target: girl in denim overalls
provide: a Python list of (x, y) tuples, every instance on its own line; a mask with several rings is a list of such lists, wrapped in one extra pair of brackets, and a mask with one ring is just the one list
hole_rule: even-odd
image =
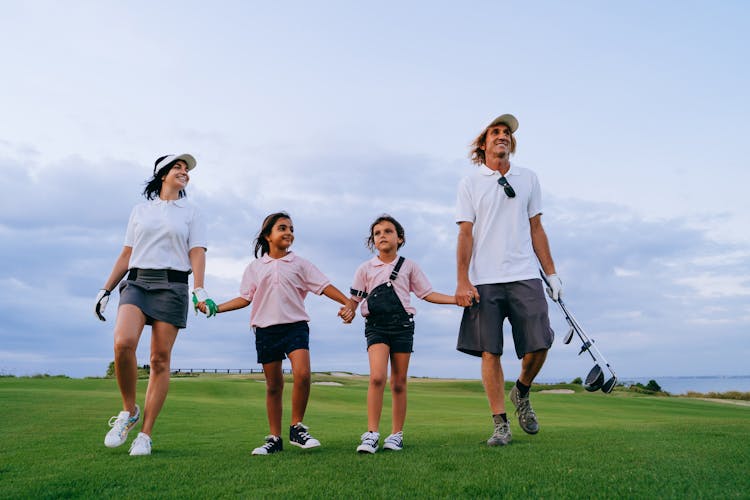
[(356, 448), (359, 453), (375, 453), (379, 445), (379, 426), (383, 403), (383, 398), (389, 359), (391, 363), (392, 421), (392, 432), (384, 441), (383, 448), (398, 451), (403, 448), (403, 429), (406, 413), (407, 399), (406, 394), (407, 374), (413, 343), (415, 310), (410, 304), (410, 296), (412, 292), (421, 299), (437, 304), (456, 304), (454, 296), (434, 292), (427, 278), (415, 262), (398, 256), (397, 251), (406, 242), (402, 225), (389, 215), (381, 215), (371, 225), (367, 245), (372, 251), (377, 250), (379, 254), (361, 265), (356, 271), (351, 292), (353, 301), (361, 303), (361, 312), (366, 324), (365, 331), (370, 368), (370, 375), (367, 399), (368, 413), (368, 430), (361, 437), (362, 443)]

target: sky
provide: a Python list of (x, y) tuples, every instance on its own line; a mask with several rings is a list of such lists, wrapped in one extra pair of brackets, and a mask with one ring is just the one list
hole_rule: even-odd
[[(74, 377), (103, 376), (111, 359), (117, 297), (114, 293), (103, 324), (93, 316), (94, 300), (122, 247), (128, 218), (159, 155), (187, 152), (198, 158), (187, 194), (203, 211), (209, 228), (206, 289), (219, 302), (235, 297), (263, 216), (282, 209), (291, 214), (295, 227), (294, 251), (316, 264), (340, 290), (349, 290), (356, 266), (372, 257), (364, 244), (371, 221), (389, 212), (406, 227), (406, 244), (400, 252), (420, 265), (438, 292), (455, 291), (456, 183), (477, 168), (468, 161), (468, 143), (496, 116), (511, 112), (520, 120), (514, 162), (536, 171), (543, 191), (543, 218), (567, 305), (620, 377), (746, 375), (750, 350), (750, 217), (746, 193), (750, 180), (746, 150), (750, 79), (747, 2), (550, 2), (351, 2), (43, 1), (10, 1), (0, 5), (0, 177), (0, 305), (0, 375), (63, 374)], [(191, 314), (173, 349), (172, 368), (258, 368), (248, 308), (209, 319)], [(410, 376), (480, 378), (479, 360), (455, 351), (461, 309), (412, 299), (418, 310)], [(312, 370), (369, 373), (361, 316), (344, 326), (336, 316), (338, 304), (311, 294), (305, 303), (310, 316)], [(550, 317), (557, 337), (539, 379), (553, 382), (585, 376), (593, 362), (577, 353), (580, 343), (562, 344), (567, 328), (559, 307), (550, 301)], [(520, 370), (506, 323), (504, 367), (509, 380)], [(149, 330), (145, 330), (137, 353), (140, 365), (148, 363)]]

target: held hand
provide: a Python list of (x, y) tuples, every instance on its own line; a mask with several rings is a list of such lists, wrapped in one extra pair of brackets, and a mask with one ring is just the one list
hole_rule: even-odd
[(477, 290), (474, 286), (469, 283), (465, 284), (466, 285), (459, 284), (456, 289), (455, 295), (456, 305), (463, 307), (469, 307), (479, 302), (480, 298)]
[(549, 274), (546, 279), (548, 286), (546, 290), (551, 299), (556, 302), (561, 298), (562, 294), (562, 284), (561, 280), (557, 274)]
[(338, 316), (341, 317), (344, 323), (347, 324), (351, 323), (355, 316), (355, 312), (349, 306), (344, 306), (339, 309)]
[(218, 311), (218, 307), (203, 288), (195, 288), (192, 293), (192, 300), (196, 316), (199, 310), (209, 318), (216, 315)]
[(95, 309), (95, 313), (99, 320), (106, 321), (105, 317), (103, 315), (107, 305), (110, 295), (110, 291), (105, 289), (100, 289), (96, 297)]

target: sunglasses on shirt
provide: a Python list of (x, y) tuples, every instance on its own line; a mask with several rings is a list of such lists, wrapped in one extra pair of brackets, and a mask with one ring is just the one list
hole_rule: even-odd
[(513, 188), (504, 176), (500, 176), (500, 177), (497, 182), (503, 189), (506, 195), (510, 198), (515, 198), (516, 194)]

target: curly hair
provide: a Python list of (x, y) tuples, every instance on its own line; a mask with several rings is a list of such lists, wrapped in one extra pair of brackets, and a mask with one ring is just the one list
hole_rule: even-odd
[[(478, 135), (470, 145), (470, 150), (469, 157), (472, 163), (479, 165), (486, 164), (485, 150), (481, 148), (485, 146), (487, 134), (490, 128), (491, 127), (486, 127), (483, 132)], [(515, 154), (517, 144), (515, 136), (511, 133), (510, 140), (511, 140), (510, 153)]]

